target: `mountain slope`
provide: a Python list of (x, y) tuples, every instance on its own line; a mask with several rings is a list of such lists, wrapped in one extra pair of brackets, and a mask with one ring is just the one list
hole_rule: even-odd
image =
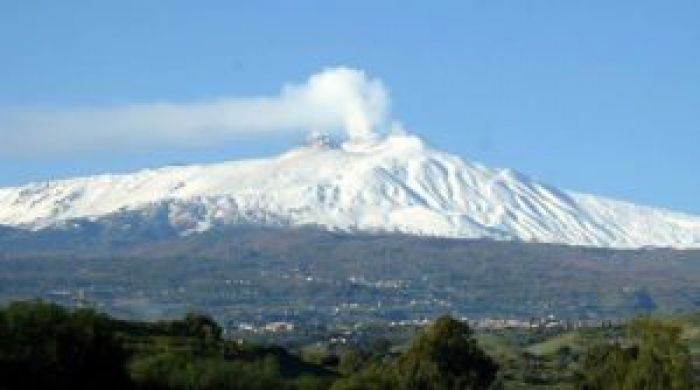
[(399, 232), (424, 235), (473, 238), (479, 237), (624, 248), (651, 246), (667, 246), (681, 248), (700, 247), (700, 218), (552, 188), (510, 170), (490, 169), (429, 148), (414, 136), (395, 135), (376, 142), (346, 143), (339, 147), (317, 144), (300, 147), (274, 158), (147, 170), (128, 175), (108, 175), (32, 184), (20, 187), (0, 189), (0, 224), (36, 229), (82, 218), (96, 219), (126, 214), (143, 221), (168, 224), (183, 233), (207, 230), (213, 226), (240, 223), (285, 226), (318, 225), (332, 229)]

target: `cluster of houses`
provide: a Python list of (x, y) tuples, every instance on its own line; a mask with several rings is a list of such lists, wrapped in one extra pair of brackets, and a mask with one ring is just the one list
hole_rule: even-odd
[(583, 319), (574, 320), (566, 319), (558, 319), (555, 315), (551, 314), (547, 316), (538, 318), (534, 317), (526, 320), (522, 319), (483, 318), (475, 319), (470, 319), (463, 316), (462, 320), (468, 323), (474, 329), (488, 330), (511, 329), (549, 329), (553, 328), (560, 329), (572, 329), (589, 328), (610, 327), (622, 325), (623, 321), (619, 320)]
[(239, 331), (243, 331), (257, 334), (264, 333), (284, 333), (291, 332), (295, 329), (295, 325), (293, 323), (284, 321), (275, 321), (273, 322), (269, 322), (265, 324), (257, 326), (249, 323), (240, 323), (237, 327)]
[[(532, 329), (572, 329), (602, 327), (610, 327), (622, 325), (622, 320), (582, 320), (572, 320), (558, 319), (554, 314), (539, 318), (520, 319), (512, 318), (491, 318), (487, 317), (475, 319), (461, 316), (460, 320), (467, 323), (472, 328), (478, 330)], [(274, 334), (294, 332), (295, 328), (295, 324), (287, 321), (275, 321), (259, 325), (254, 325), (250, 323), (241, 323), (237, 325), (237, 331), (249, 332), (255, 334), (263, 334), (267, 333)], [(388, 323), (390, 328), (413, 327), (418, 328), (427, 326), (433, 321), (424, 318), (422, 319), (412, 319), (392, 321)], [(360, 328), (361, 324), (356, 324), (354, 328)]]
[[(507, 318), (492, 318), (486, 317), (474, 319), (475, 318), (461, 317), (460, 320), (467, 323), (471, 328), (481, 330), (523, 329), (549, 329), (553, 328), (562, 329), (571, 329), (618, 326), (622, 324), (622, 320), (608, 320), (592, 319), (586, 320), (582, 319), (576, 320), (557, 319), (555, 315), (551, 314), (540, 318), (535, 317), (527, 319)], [(413, 319), (407, 320), (392, 321), (388, 324), (392, 327), (422, 327), (430, 324), (432, 322), (427, 319)]]

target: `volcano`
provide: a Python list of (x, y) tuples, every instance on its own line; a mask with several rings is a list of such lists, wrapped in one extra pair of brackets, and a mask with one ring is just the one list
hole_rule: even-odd
[(284, 227), (312, 226), (346, 232), (394, 232), (413, 235), (464, 238), (483, 238), (615, 248), (663, 247), (700, 248), (700, 217), (555, 188), (510, 169), (493, 169), (431, 148), (415, 135), (395, 134), (372, 140), (350, 141), (336, 144), (319, 139), (271, 158), (225, 162), (205, 165), (175, 166), (144, 170), (129, 174), (105, 175), (36, 183), (0, 190), (0, 225), (32, 230), (71, 225), (84, 219), (94, 222), (128, 213), (143, 223), (165, 224), (184, 236), (221, 226), (239, 224)]

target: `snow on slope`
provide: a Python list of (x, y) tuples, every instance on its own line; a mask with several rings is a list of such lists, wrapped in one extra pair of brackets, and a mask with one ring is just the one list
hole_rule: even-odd
[(415, 136), (393, 135), (374, 142), (346, 143), (339, 147), (315, 144), (298, 148), (274, 158), (156, 169), (123, 175), (107, 175), (31, 184), (21, 187), (0, 189), (0, 224), (36, 229), (80, 218), (94, 219), (127, 210), (148, 213), (155, 208), (166, 206), (169, 223), (184, 233), (206, 230), (212, 226), (244, 222), (288, 226), (312, 224), (332, 229), (400, 232), (413, 234), (473, 238), (483, 237), (621, 248), (660, 246), (683, 248), (700, 247), (700, 217), (693, 216), (555, 189), (510, 170), (491, 169), (427, 147)]

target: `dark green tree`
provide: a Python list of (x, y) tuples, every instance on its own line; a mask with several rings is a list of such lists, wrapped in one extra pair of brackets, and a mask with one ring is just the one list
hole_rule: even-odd
[(209, 316), (205, 314), (190, 312), (185, 315), (184, 319), (171, 322), (171, 333), (175, 335), (198, 338), (199, 339), (211, 341), (217, 341), (221, 340), (222, 330), (218, 323)]
[(436, 320), (434, 324), (428, 328), (413, 341), (408, 349), (399, 359), (397, 363), (398, 376), (405, 388), (416, 389), (485, 389), (495, 380), (498, 368), (497, 364), (480, 349), (468, 325), (449, 316), (442, 316)]
[(647, 318), (640, 318), (631, 322), (627, 329), (627, 336), (623, 343), (595, 345), (584, 356), (581, 388), (586, 389), (634, 389), (659, 390), (666, 389), (679, 390), (692, 389), (692, 369), (689, 353), (681, 338), (682, 328), (673, 324)]
[(71, 312), (56, 305), (37, 302), (13, 303), (0, 312), (0, 388), (9, 389), (34, 389), (45, 388), (78, 389), (96, 388), (109, 389), (121, 389), (130, 387), (130, 381), (125, 367), (126, 355), (120, 342), (116, 337), (109, 319), (90, 310), (79, 310)]
[[(407, 350), (395, 360), (382, 360), (364, 364), (363, 368), (351, 375), (336, 382), (332, 390), (392, 390), (396, 389), (421, 390), (486, 389), (495, 381), (498, 368), (497, 364), (479, 348), (470, 328), (464, 323), (447, 316), (439, 318), (414, 339)], [(348, 369), (357, 367), (357, 356), (341, 356), (341, 364), (346, 358)]]

